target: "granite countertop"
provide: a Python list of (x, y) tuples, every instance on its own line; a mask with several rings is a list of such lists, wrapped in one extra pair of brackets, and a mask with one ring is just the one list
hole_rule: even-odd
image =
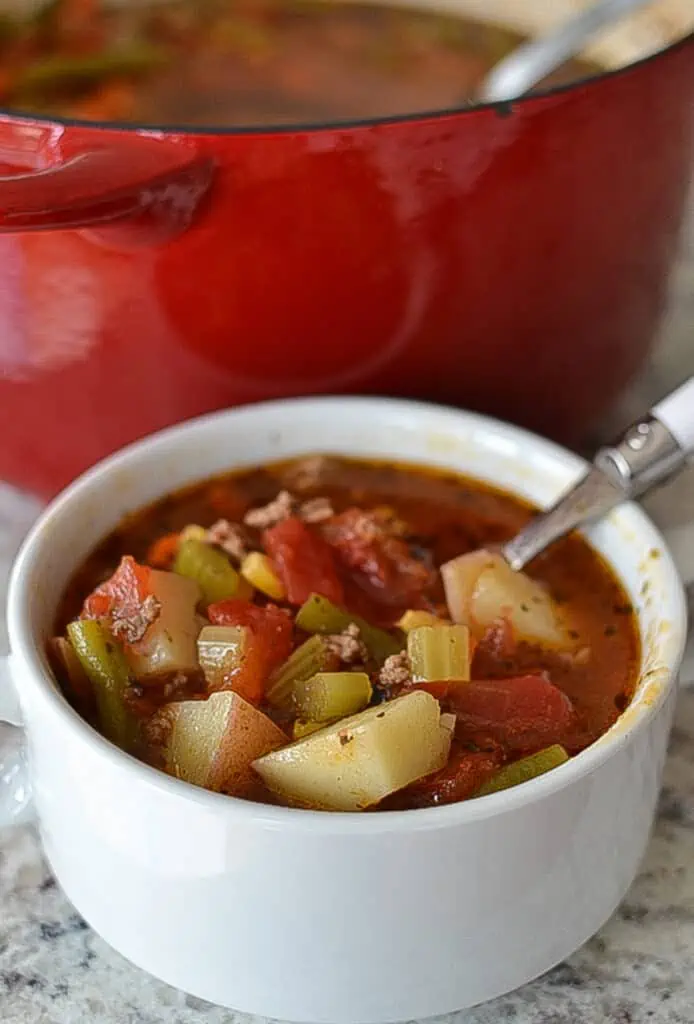
[[(656, 827), (642, 869), (621, 907), (599, 934), (569, 960), (539, 980), (510, 995), (451, 1018), (457, 1024), (495, 1024), (502, 1021), (531, 1024), (694, 1024), (694, 686), (680, 695)], [(0, 832), (0, 1017), (2, 1024), (204, 1024), (243, 1024), (251, 1019), (209, 1005), (159, 983), (125, 961), (94, 934), (61, 894), (43, 862), (34, 830), (31, 826)], [(694, 370), (694, 229), (685, 241), (683, 257), (674, 276), (670, 309), (663, 331), (663, 341), (646, 374), (614, 415), (615, 426), (632, 418)], [(0, 651), (6, 642), (1, 617), (6, 575), (12, 555), (37, 510), (33, 503), (0, 484)], [(694, 522), (694, 468), (646, 504), (662, 526)], [(687, 670), (694, 681), (693, 665)]]

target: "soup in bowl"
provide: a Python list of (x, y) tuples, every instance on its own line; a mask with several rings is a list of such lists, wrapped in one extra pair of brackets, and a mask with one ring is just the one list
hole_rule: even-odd
[[(527, 635), (526, 610), (503, 597), (499, 643), (517, 643), (505, 666), (482, 628), (498, 588), (478, 572), (465, 623), (455, 596), (434, 573), (430, 601), (422, 575), (508, 535), (537, 506), (549, 505), (584, 467), (578, 457), (514, 427), (455, 410), (380, 399), (321, 399), (254, 406), (201, 419), (145, 440), (97, 467), (55, 500), (32, 531), (15, 564), (9, 598), (10, 660), (3, 667), (3, 717), (23, 721), (28, 738), (29, 779), (46, 855), (68, 897), (108, 942), (140, 966), (201, 998), (265, 1016), (320, 1022), (393, 1021), (450, 1012), (516, 988), (564, 958), (598, 929), (625, 893), (638, 867), (653, 820), (687, 626), (682, 587), (662, 537), (638, 508), (625, 504), (583, 537), (572, 537), (531, 568), (529, 605), (552, 613), (542, 621), (560, 631), (560, 649)], [(272, 610), (275, 632), (256, 651), (272, 657), (291, 624), (293, 643), (329, 638), (343, 664), (324, 667), (321, 687), (289, 672), (290, 711), (253, 692), (260, 673), (245, 671), (244, 691), (226, 689), (230, 636), (224, 636), (220, 689), (210, 696), (172, 690), (139, 720), (171, 715), (170, 706), (231, 700), (256, 744), (255, 713), (287, 739), (250, 763), (261, 790), (241, 792), (215, 761), (215, 778), (186, 778), (187, 752), (209, 729), (160, 721), (164, 747), (180, 725), (174, 760), (146, 763), (111, 730), (127, 722), (122, 705), (96, 699), (90, 713), (64, 676), (69, 699), (56, 684), (48, 654), (59, 623), (80, 648), (80, 630), (109, 629), (102, 657), (131, 656), (136, 631), (162, 625), (164, 594), (141, 594), (144, 623), (112, 603), (126, 592), (112, 580), (122, 555), (128, 572), (162, 573), (191, 593), (211, 552), (217, 568), (204, 585), (245, 585), (246, 593), (216, 603), (238, 613), (233, 626), (212, 622), (211, 605), (196, 595), (195, 642), (206, 629), (252, 629)], [(320, 795), (258, 770), (262, 761), (328, 735), (333, 725), (317, 722), (337, 692), (326, 676), (342, 676), (339, 698), (372, 702), (385, 680), (368, 659), (393, 656), (377, 646), (386, 639), (407, 655), (399, 692), (357, 712), (368, 724), (344, 724), (331, 752), (371, 748), (392, 791), (374, 802), (375, 788), (358, 788), (358, 806), (335, 806), (330, 753), (312, 764)], [(300, 521), (325, 554), (327, 544), (342, 593), (330, 592), (329, 601), (348, 616), (315, 633), (290, 623), (306, 602), (293, 586), (316, 586), (316, 561), (274, 548), (267, 535)], [(526, 729), (564, 727), (562, 735), (502, 738), (503, 713), (479, 722), (463, 696), (506, 680), (508, 707), (521, 672), (558, 691), (565, 718), (557, 719), (555, 698), (526, 718)], [(457, 764), (470, 753), (492, 760), (467, 793), (443, 787), (439, 760), (422, 765), (423, 734)], [(351, 508), (371, 517), (365, 540), (374, 544), (374, 525), (404, 521), (385, 551), (340, 544), (334, 532)], [(393, 763), (389, 717), (409, 701), (419, 709), (399, 733), (400, 762)], [(336, 477), (307, 483), (305, 456), (329, 451)], [(567, 755), (510, 779), (498, 776), (548, 748)], [(592, 708), (593, 733), (572, 746), (574, 716)], [(229, 551), (237, 524), (250, 532), (248, 551), (238, 563)], [(128, 711), (147, 699), (152, 676), (144, 673), (128, 696)], [(410, 678), (433, 656), (437, 681)], [(214, 642), (206, 647), (198, 680), (215, 667)], [(289, 746), (297, 720), (314, 727)], [(580, 634), (563, 650), (562, 623)], [(596, 657), (595, 672), (581, 675), (581, 662)], [(88, 683), (95, 661), (88, 656), (81, 665)], [(230, 717), (219, 714), (216, 737), (224, 733)], [(362, 663), (344, 664), (350, 646)], [(367, 549), (369, 572), (358, 562)], [(390, 585), (380, 586), (387, 563)]]
[(529, 509), (516, 499), (463, 478), (410, 466), (315, 455), (214, 479), (166, 498), (122, 523), (81, 566), (65, 595), (49, 650), (61, 685), (74, 706), (119, 746), (187, 781), (235, 796), (324, 810), (389, 810), (440, 805), (509, 788), (559, 765), (598, 739), (628, 706), (635, 688), (640, 654), (635, 612), (616, 578), (582, 537), (567, 539), (538, 561), (533, 576), (512, 571), (493, 547), (513, 535), (527, 519)]

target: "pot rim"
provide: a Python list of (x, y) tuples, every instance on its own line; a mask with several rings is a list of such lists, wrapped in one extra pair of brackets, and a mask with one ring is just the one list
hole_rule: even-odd
[[(521, 786), (478, 799), (432, 808), (362, 814), (298, 809), (251, 802), (198, 788), (144, 763), (119, 749), (88, 724), (70, 705), (54, 683), (43, 654), (35, 642), (28, 612), (33, 568), (48, 535), (78, 507), (85, 506), (107, 479), (143, 457), (155, 461), (162, 451), (175, 446), (192, 433), (201, 433), (217, 424), (241, 430), (251, 428), (265, 417), (280, 414), (287, 421), (302, 416), (357, 414), (367, 421), (387, 413), (422, 420), (423, 430), (431, 420), (440, 426), (449, 421), (453, 431), (464, 422), (498, 440), (506, 438), (564, 465), (568, 471), (579, 472), (587, 462), (558, 445), (518, 427), (489, 417), (436, 404), (396, 399), (337, 396), (273, 401), (215, 412), (147, 436), (103, 460), (68, 487), (43, 512), (22, 545), (11, 574), (7, 609), (11, 670), (23, 663), (22, 687), (41, 703), (41, 713), (52, 716), (54, 727), (67, 729), (66, 742), (85, 744), (117, 770), (134, 772), (133, 780), (181, 800), (264, 827), (320, 834), (367, 834), (432, 830), (458, 826), (515, 810), (549, 796), (593, 772), (651, 723), (674, 687), (686, 640), (686, 605), (683, 587), (663, 537), (643, 511), (634, 504), (624, 503), (616, 513), (622, 526), (643, 539), (642, 549), (658, 548), (662, 555), (657, 562), (670, 605), (666, 613), (671, 625), (662, 645), (666, 653), (661, 656), (665, 677), (650, 698), (636, 700), (601, 738), (560, 767)], [(647, 675), (645, 651), (641, 650), (641, 688)]]
[(636, 73), (644, 66), (663, 60), (675, 51), (694, 45), (694, 29), (670, 44), (644, 57), (621, 66), (579, 78), (568, 83), (530, 93), (513, 100), (486, 102), (473, 102), (462, 106), (420, 111), (416, 113), (320, 122), (236, 126), (163, 124), (154, 122), (93, 121), (76, 118), (41, 116), (20, 109), (0, 107), (0, 120), (21, 121), (48, 127), (56, 125), (71, 128), (84, 128), (131, 133), (153, 133), (191, 137), (260, 137), (270, 135), (312, 134), (358, 130), (394, 125), (441, 120), (492, 112), (500, 117), (508, 117), (520, 109), (541, 104), (544, 100), (584, 89), (597, 88), (603, 81)]

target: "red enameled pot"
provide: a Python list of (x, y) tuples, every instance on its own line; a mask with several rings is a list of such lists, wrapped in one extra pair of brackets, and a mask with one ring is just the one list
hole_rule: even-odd
[(0, 116), (0, 477), (47, 497), (90, 463), (137, 436), (204, 411), (269, 397), (324, 392), (373, 392), (434, 398), (498, 414), (565, 440), (576, 440), (606, 408), (643, 362), (655, 335), (684, 208), (694, 136), (694, 34), (656, 55), (618, 72), (504, 106), (312, 129), (195, 131), (112, 126)]

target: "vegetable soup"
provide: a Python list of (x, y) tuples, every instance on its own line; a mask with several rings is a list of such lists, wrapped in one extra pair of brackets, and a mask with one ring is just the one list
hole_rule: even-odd
[[(30, 19), (4, 15), (0, 23), (0, 103), (26, 112), (99, 120), (226, 126), (323, 122), (379, 117), (458, 107), (470, 100), (487, 72), (522, 41), (518, 35), (503, 28), (422, 9), (315, 0), (191, 0), (109, 5), (98, 0), (50, 0)], [(595, 72), (597, 68), (583, 61), (570, 61), (542, 84), (555, 86)]]
[(180, 779), (212, 790), (248, 799), (325, 810), (355, 811), (420, 808), (474, 798), (518, 784), (562, 764), (604, 734), (626, 707), (635, 689), (640, 651), (636, 619), (624, 592), (598, 554), (578, 535), (569, 536), (535, 561), (528, 574), (512, 572), (494, 548), (524, 525), (533, 511), (515, 497), (464, 477), (420, 467), (313, 456), (219, 477), (170, 496), (128, 519), (95, 550), (77, 572), (65, 593), (49, 653), (64, 693), (79, 712), (119, 746)]

